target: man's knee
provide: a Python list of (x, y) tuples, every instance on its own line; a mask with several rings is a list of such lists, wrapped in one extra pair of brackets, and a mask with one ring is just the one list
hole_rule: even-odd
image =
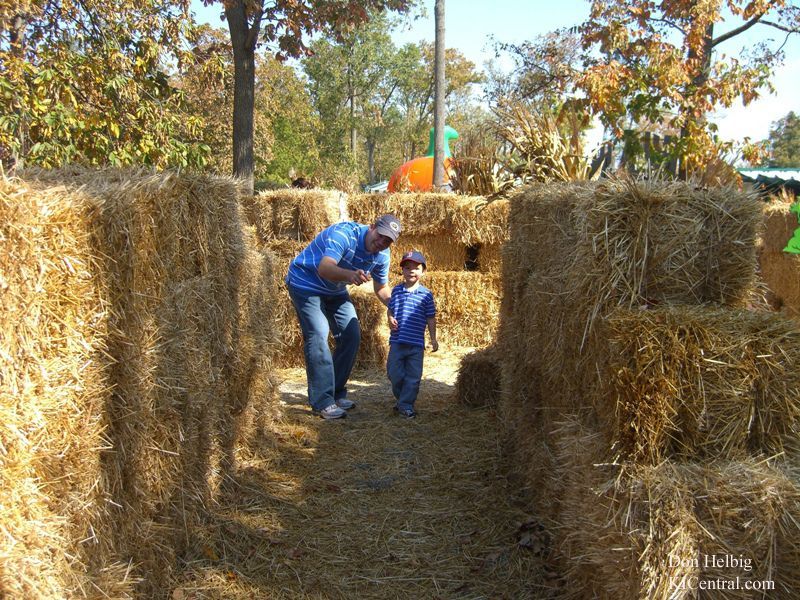
[(339, 337), (339, 343), (347, 345), (355, 345), (356, 347), (360, 344), (361, 338), (361, 333), (359, 321), (355, 318), (350, 320), (347, 326), (342, 331)]

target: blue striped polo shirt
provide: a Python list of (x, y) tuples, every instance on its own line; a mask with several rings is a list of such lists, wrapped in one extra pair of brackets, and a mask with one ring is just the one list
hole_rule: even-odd
[(291, 261), (285, 281), (292, 286), (306, 291), (328, 295), (342, 295), (346, 293), (346, 283), (329, 281), (319, 276), (318, 267), (323, 257), (328, 256), (335, 260), (340, 268), (354, 270), (360, 269), (371, 274), (374, 280), (381, 284), (386, 284), (388, 280), (390, 253), (388, 248), (373, 254), (367, 252), (364, 245), (364, 238), (370, 227), (353, 222), (340, 222), (328, 227), (318, 234), (310, 244)]
[(419, 283), (413, 291), (409, 291), (402, 283), (393, 288), (388, 306), (398, 323), (398, 329), (390, 332), (390, 344), (406, 344), (425, 348), (425, 330), (427, 323), (427, 319), (435, 316), (436, 312), (435, 304), (432, 292)]

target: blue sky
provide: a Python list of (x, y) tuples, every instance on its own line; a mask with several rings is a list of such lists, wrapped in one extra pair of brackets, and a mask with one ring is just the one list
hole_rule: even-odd
[[(493, 57), (491, 37), (502, 42), (517, 43), (532, 39), (555, 29), (579, 24), (589, 15), (590, 3), (586, 0), (451, 0), (445, 3), (445, 41), (447, 47), (456, 48), (479, 67)], [(738, 105), (721, 111), (712, 117), (723, 139), (740, 141), (745, 137), (755, 140), (766, 139), (772, 122), (786, 115), (791, 110), (800, 113), (800, 37), (796, 36), (785, 45), (786, 61), (773, 78), (776, 94), (764, 93), (763, 97), (745, 107)], [(409, 42), (434, 39), (434, 0), (422, 0), (428, 16), (413, 22), (409, 29), (394, 34), (394, 40), (399, 45)], [(206, 20), (215, 26), (226, 26), (219, 20), (220, 4), (215, 5), (213, 9), (203, 8), (201, 0), (192, 0), (192, 8), (201, 20)], [(753, 29), (755, 37), (772, 37), (783, 40), (777, 31), (757, 26)], [(720, 49), (731, 56), (737, 56), (742, 43), (732, 40)], [(588, 144), (595, 144), (600, 133), (594, 134)], [(723, 24), (718, 31), (726, 30)]]

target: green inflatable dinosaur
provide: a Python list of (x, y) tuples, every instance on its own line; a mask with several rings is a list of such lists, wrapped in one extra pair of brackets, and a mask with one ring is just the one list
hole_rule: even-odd
[[(783, 250), (784, 252), (796, 254), (800, 254), (800, 226), (794, 232), (793, 237), (789, 239), (787, 246)], [(797, 214), (798, 218), (798, 223), (800, 223), (800, 200), (793, 202), (790, 211)]]

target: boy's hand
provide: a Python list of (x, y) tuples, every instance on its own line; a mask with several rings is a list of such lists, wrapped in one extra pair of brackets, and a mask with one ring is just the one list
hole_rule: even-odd
[(389, 317), (388, 315), (388, 320), (389, 328), (393, 331), (395, 331), (399, 328), (398, 323), (395, 317), (390, 315)]
[(438, 341), (434, 339), (435, 340), (431, 340), (431, 345), (433, 353), (434, 352), (438, 351), (439, 347)]

